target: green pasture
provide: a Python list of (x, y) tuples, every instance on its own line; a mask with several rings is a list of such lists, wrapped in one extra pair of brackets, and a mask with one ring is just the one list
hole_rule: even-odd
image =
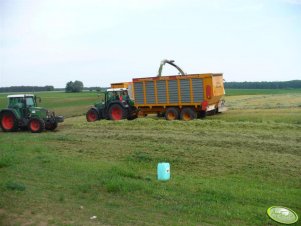
[(226, 89), (226, 96), (244, 95), (262, 95), (267, 94), (265, 95), (276, 94), (282, 94), (297, 93), (301, 93), (301, 89)]
[[(61, 92), (37, 92), (36, 95), (41, 98), (42, 102), (38, 104), (38, 105), (54, 111), (59, 115), (63, 115), (66, 117), (70, 117), (82, 115), (86, 113), (90, 106), (99, 101), (98, 93), (94, 92), (69, 93)], [(7, 106), (7, 94), (0, 93), (0, 108), (3, 108)], [(15, 94), (14, 92), (10, 94)]]
[[(80, 115), (76, 117), (68, 117), (55, 132), (46, 132), (39, 134), (32, 134), (28, 132), (4, 133), (0, 131), (0, 225), (279, 225), (267, 217), (266, 212), (269, 206), (278, 205), (290, 207), (301, 216), (301, 92), (252, 95), (240, 95), (226, 96), (227, 112), (188, 122), (180, 121), (169, 121), (151, 116), (130, 121), (125, 120), (116, 122), (105, 120), (88, 123), (83, 115), (89, 105), (97, 100), (96, 93), (67, 94), (63, 93), (41, 93), (43, 106), (64, 112), (68, 116)], [(171, 181), (161, 182), (156, 180), (156, 169), (158, 162), (166, 161), (171, 164)], [(4, 96), (0, 95), (1, 105)], [(55, 101), (59, 96), (59, 104)], [(94, 215), (97, 219), (89, 219)], [(299, 220), (295, 225), (301, 225)]]

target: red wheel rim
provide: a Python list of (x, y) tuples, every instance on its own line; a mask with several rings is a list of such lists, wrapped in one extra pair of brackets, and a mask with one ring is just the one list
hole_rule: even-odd
[(168, 112), (167, 116), (168, 120), (174, 120), (176, 117), (177, 116), (173, 113), (175, 112)]
[(4, 115), (2, 119), (2, 127), (3, 125), (4, 129), (9, 130), (13, 128), (14, 126), (14, 119), (13, 115)]
[(111, 115), (112, 113), (112, 119), (115, 120), (121, 120), (122, 118), (122, 109), (121, 109), (117, 107), (113, 107), (112, 110)]
[(30, 124), (30, 127), (32, 131), (38, 131), (40, 128), (40, 123), (36, 120), (32, 120)]
[(183, 114), (183, 119), (184, 121), (188, 121), (191, 120), (191, 115), (190, 114), (186, 112), (186, 113)]
[(93, 122), (91, 121), (96, 121), (97, 117), (96, 113), (94, 111), (90, 111), (88, 114), (88, 121)]

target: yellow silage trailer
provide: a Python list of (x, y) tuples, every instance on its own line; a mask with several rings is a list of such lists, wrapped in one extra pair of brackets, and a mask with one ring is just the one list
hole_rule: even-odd
[(207, 74), (193, 74), (177, 76), (165, 76), (142, 78), (135, 78), (129, 86), (129, 90), (132, 90), (132, 96), (136, 108), (143, 114), (157, 113), (159, 115), (165, 115), (166, 119), (170, 120), (177, 119), (190, 120), (198, 117), (202, 117), (206, 115), (206, 112), (211, 111), (218, 112), (221, 108), (223, 103), (221, 99), (225, 94), (222, 74), (217, 74), (209, 73)]

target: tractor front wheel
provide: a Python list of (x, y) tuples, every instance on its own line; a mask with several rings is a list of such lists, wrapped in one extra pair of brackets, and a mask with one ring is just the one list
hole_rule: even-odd
[(42, 132), (45, 128), (45, 124), (43, 120), (37, 118), (33, 118), (29, 120), (28, 126), (29, 130), (33, 133), (38, 133)]
[(127, 118), (127, 114), (125, 110), (121, 105), (117, 104), (113, 104), (109, 109), (109, 118), (112, 120), (116, 121), (121, 120)]
[(3, 113), (2, 114), (0, 118), (1, 126), (1, 127), (4, 132), (13, 132), (17, 130), (18, 128), (18, 124), (17, 120), (15, 116), (12, 112), (5, 112)]
[(93, 122), (99, 119), (99, 117), (97, 111), (94, 109), (90, 109), (86, 114), (86, 120), (89, 122)]
[(58, 125), (58, 123), (56, 122), (52, 122), (54, 123), (49, 123), (45, 125), (45, 129), (48, 130), (52, 131), (56, 129)]

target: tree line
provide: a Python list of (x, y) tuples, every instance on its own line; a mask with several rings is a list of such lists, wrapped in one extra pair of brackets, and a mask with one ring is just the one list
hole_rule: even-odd
[(46, 85), (48, 86), (18, 86), (4, 87), (0, 87), (0, 92), (28, 92), (32, 93), (32, 92), (49, 91), (54, 91), (54, 87), (50, 85)]
[(291, 80), (291, 81), (271, 82), (225, 82), (224, 85), (225, 88), (236, 89), (294, 89), (301, 88), (301, 80)]

